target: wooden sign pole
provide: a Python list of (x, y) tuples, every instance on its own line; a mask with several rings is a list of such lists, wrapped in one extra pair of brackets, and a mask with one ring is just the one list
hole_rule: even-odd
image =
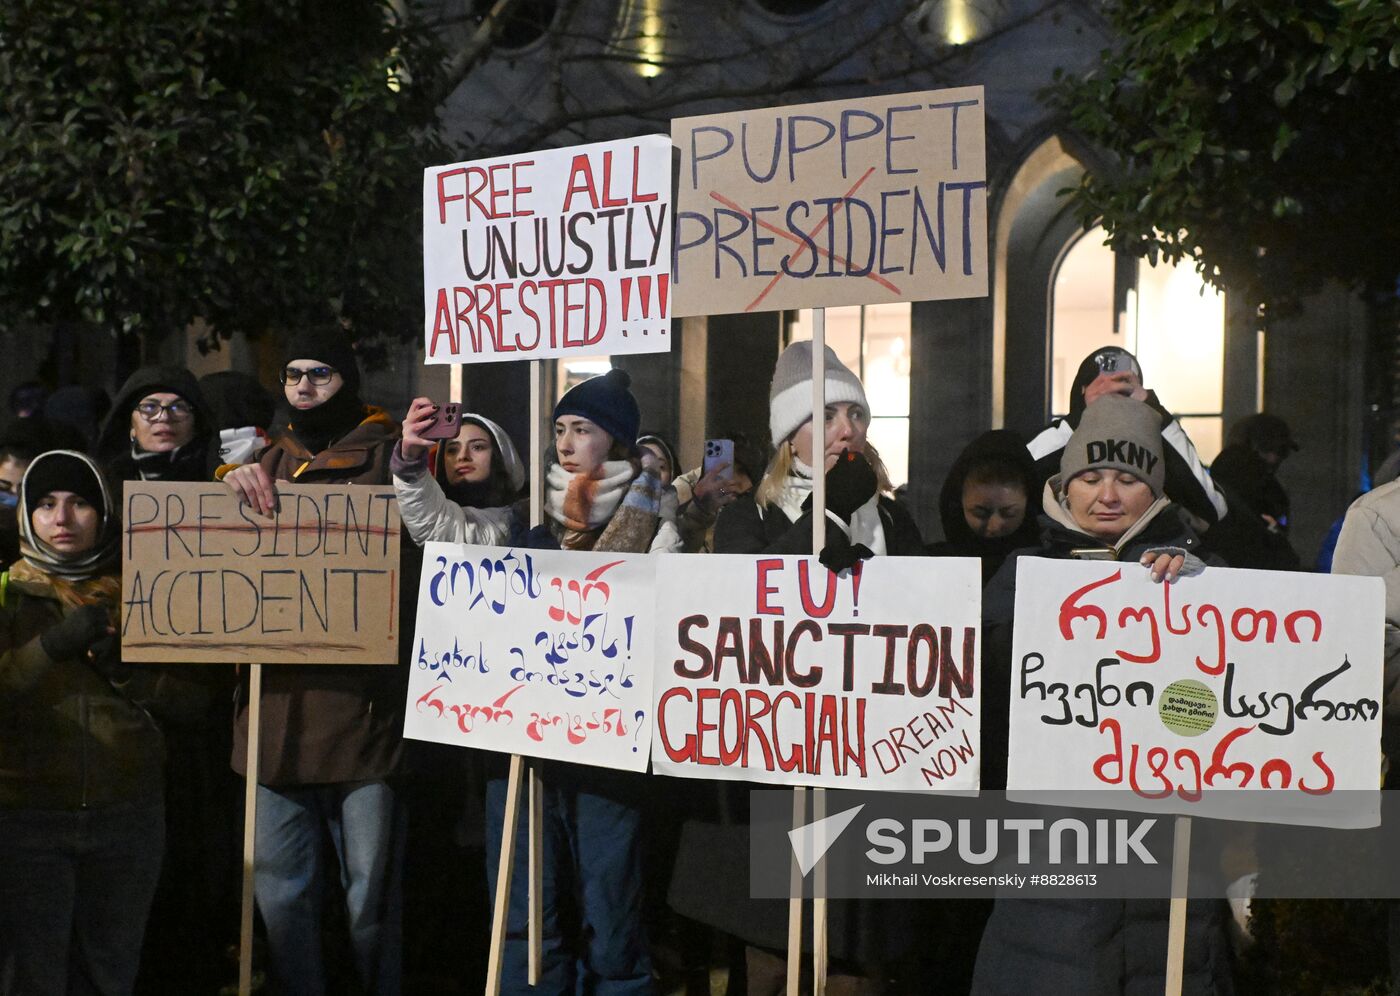
[[(786, 996), (800, 996), (801, 947), (803, 923), (802, 876), (796, 851), (793, 852), (790, 877), (789, 919), (787, 945), (786, 978)], [(806, 806), (806, 788), (799, 786), (793, 788), (792, 805), (792, 824), (795, 829), (804, 823)]]
[(260, 708), (262, 665), (255, 663), (250, 665), (248, 724), (245, 767), (246, 772), (245, 789), (244, 839), (239, 958), (239, 996), (250, 996), (252, 983), (252, 962), (253, 940), (257, 789), (259, 777), (260, 737)]
[[(533, 986), (538, 984), (541, 967), (542, 940), (543, 812), (543, 787), (540, 777), (540, 761), (532, 760), (528, 763), (529, 781), (528, 839), (529, 862), (527, 948), (527, 981)], [(544, 365), (539, 359), (530, 362), (530, 444), (536, 471), (530, 476), (531, 528), (543, 525), (544, 475), (540, 457), (546, 444), (543, 428), (544, 396)]]
[(492, 929), (485, 991), (488, 996), (498, 996), (501, 990), (504, 951), (518, 823), (520, 786), (522, 781), (523, 758), (519, 755), (511, 755), (497, 877), (497, 885), (493, 912)]
[(1177, 816), (1175, 820), (1172, 875), (1165, 991), (1166, 996), (1181, 996), (1183, 984), (1185, 935), (1189, 876), (1191, 821), (1190, 816)]
[[(497, 892), (494, 905), (486, 993), (495, 996), (500, 992), (511, 883), (514, 869), (515, 845), (522, 783), (527, 783), (528, 863), (527, 981), (532, 986), (538, 984), (541, 962), (541, 926), (543, 797), (537, 761), (528, 762), (520, 755), (511, 755), (505, 814), (497, 877)], [(530, 478), (531, 527), (543, 524), (543, 464), (537, 459), (543, 451), (543, 363), (533, 359), (530, 363), (530, 452), (536, 462)]]
[[(825, 307), (813, 309), (812, 370), (812, 471), (813, 479), (812, 504), (812, 556), (817, 555), (825, 545), (826, 529), (825, 442)], [(825, 896), (825, 870), (820, 861), (814, 881), (813, 920), (813, 996), (825, 996), (827, 964), (827, 902)], [(826, 816), (825, 788), (814, 788), (813, 821), (820, 820)]]
[[(813, 329), (811, 364), (812, 392), (812, 413), (811, 430), (812, 518), (811, 555), (816, 556), (825, 545), (826, 532), (825, 441), (825, 308), (817, 308), (812, 311)], [(800, 984), (802, 923), (802, 899), (801, 878), (794, 863), (794, 881), (789, 903), (789, 922), (787, 964), (787, 996), (797, 996)], [(827, 927), (827, 905), (824, 896), (824, 873), (819, 871), (816, 880), (818, 887), (814, 895), (813, 918), (814, 996), (824, 996), (826, 977)], [(802, 825), (805, 814), (805, 788), (794, 788), (793, 829)], [(822, 818), (825, 813), (824, 789), (815, 788), (813, 820)]]

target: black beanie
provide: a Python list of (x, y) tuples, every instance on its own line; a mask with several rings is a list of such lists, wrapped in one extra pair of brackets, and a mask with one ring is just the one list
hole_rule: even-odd
[(304, 329), (295, 333), (288, 340), (283, 351), (283, 369), (297, 360), (314, 360), (331, 367), (341, 374), (344, 384), (343, 390), (351, 397), (358, 398), (360, 383), (360, 370), (348, 333), (340, 327)]
[(630, 391), (630, 377), (624, 370), (613, 368), (603, 375), (586, 380), (569, 390), (556, 405), (553, 412), (554, 421), (568, 414), (583, 417), (597, 425), (617, 442), (632, 448), (639, 432), (640, 414), (638, 403)]
[(61, 450), (41, 454), (30, 466), (22, 482), (26, 507), (32, 511), (43, 497), (51, 492), (66, 491), (80, 496), (105, 517), (106, 505), (102, 486), (91, 464), (75, 453)]

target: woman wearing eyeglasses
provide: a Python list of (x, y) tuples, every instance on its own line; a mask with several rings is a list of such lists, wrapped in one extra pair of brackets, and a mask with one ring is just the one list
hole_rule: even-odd
[(106, 471), (120, 503), (120, 482), (128, 480), (203, 481), (209, 478), (208, 445), (214, 433), (214, 421), (196, 381), (188, 370), (174, 366), (151, 366), (138, 369), (123, 384), (98, 437), (95, 456)]
[[(402, 864), (407, 828), (401, 774), (403, 766), (402, 730), (407, 668), (340, 665), (326, 659), (305, 665), (281, 665), (263, 674), (261, 702), (261, 752), (257, 793), (255, 897), (267, 929), (270, 972), (277, 992), (317, 995), (349, 985), (343, 969), (330, 973), (322, 956), (323, 916), (333, 877), (343, 885), (344, 916), (360, 992), (394, 996), (401, 991)], [(358, 364), (345, 330), (334, 326), (297, 333), (284, 349), (281, 377), (289, 414), (286, 426), (274, 428), (273, 442), (248, 464), (220, 468), (221, 479), (258, 515), (276, 508), (276, 483), (389, 485), (389, 456), (399, 436), (398, 425), (383, 410), (360, 400)], [(234, 768), (244, 775), (249, 711), (244, 695), (235, 724)], [(404, 544), (401, 593), (410, 612), (417, 590), (412, 544)]]
[[(167, 851), (146, 937), (139, 987), (145, 992), (173, 988), (178, 980), (192, 991), (212, 991), (221, 981), (221, 950), (236, 934), (238, 840), (227, 828), (237, 825), (238, 783), (227, 767), (232, 741), (228, 713), (234, 682), (232, 666), (200, 665), (188, 673), (209, 690), (208, 711), (165, 725), (169, 749), (165, 773)], [(120, 510), (124, 481), (207, 482), (210, 476), (212, 442), (217, 438), (215, 421), (194, 376), (182, 366), (150, 366), (137, 369), (122, 386), (99, 434), (94, 454), (105, 471), (114, 502)]]

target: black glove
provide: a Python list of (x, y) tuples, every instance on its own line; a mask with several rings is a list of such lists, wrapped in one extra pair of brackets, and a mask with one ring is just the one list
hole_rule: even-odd
[(107, 607), (96, 605), (87, 605), (72, 611), (60, 622), (43, 633), (40, 637), (41, 646), (47, 655), (55, 661), (67, 661), (79, 658), (97, 642), (108, 635), (109, 616)]
[(129, 678), (132, 672), (131, 666), (124, 663), (121, 659), (120, 637), (114, 634), (106, 634), (91, 645), (87, 659), (89, 666), (110, 681), (119, 683)]
[(864, 544), (851, 544), (844, 536), (840, 536), (833, 542), (829, 543), (819, 554), (819, 561), (830, 570), (838, 574), (853, 567), (857, 562), (874, 556), (873, 551)]
[(866, 504), (877, 492), (878, 482), (875, 472), (863, 454), (843, 450), (836, 463), (826, 474), (826, 507), (848, 524), (853, 513)]

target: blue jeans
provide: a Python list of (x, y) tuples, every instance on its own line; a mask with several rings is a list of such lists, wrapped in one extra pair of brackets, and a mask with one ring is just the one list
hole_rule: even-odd
[(407, 820), (400, 795), (385, 781), (278, 788), (257, 787), (255, 897), (267, 930), (270, 970), (278, 993), (319, 996), (327, 990), (322, 945), (325, 860), (322, 837), (328, 833), (335, 850), (347, 905), (347, 920), (357, 973), (366, 992), (380, 996), (397, 996), (402, 986), (402, 869)]
[[(643, 894), (640, 846), (640, 805), (633, 798), (639, 776), (583, 766), (550, 764), (543, 771), (541, 972), (537, 988), (528, 986), (528, 824), (525, 785), (522, 791), (516, 842), (516, 860), (511, 882), (502, 978), (503, 994), (650, 996), (654, 991), (651, 960), (643, 920)], [(508, 781), (497, 777), (487, 783), (487, 873), (494, 903)], [(584, 936), (579, 944), (568, 943), (560, 927), (561, 901), (573, 901)]]
[(67, 996), (71, 994), (122, 994), (131, 992), (138, 969), (144, 930), (159, 874), (164, 845), (164, 813), (160, 799), (79, 811), (0, 811), (0, 993), (4, 996)]

